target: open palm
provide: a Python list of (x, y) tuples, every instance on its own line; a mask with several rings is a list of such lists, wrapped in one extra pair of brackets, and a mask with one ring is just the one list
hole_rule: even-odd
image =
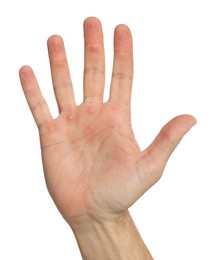
[(30, 67), (26, 66), (20, 70), (21, 83), (28, 103), (39, 129), (40, 135), (44, 171), (48, 189), (57, 207), (66, 220), (73, 220), (83, 217), (110, 217), (125, 211), (148, 189), (160, 178), (168, 158), (186, 132), (195, 124), (195, 119), (188, 115), (179, 116), (170, 121), (161, 131), (152, 144), (145, 151), (140, 151), (131, 127), (130, 112), (130, 105), (133, 71), (132, 42), (130, 30), (124, 24), (116, 27), (114, 37), (114, 60), (109, 102), (103, 103), (103, 97), (105, 74), (105, 68), (103, 38), (101, 24), (97, 18), (87, 18), (84, 24), (85, 53), (84, 76), (84, 101), (78, 107), (75, 103), (72, 84), (62, 38), (58, 36), (49, 37), (48, 44), (49, 56), (54, 90), (59, 110), (59, 118), (53, 119), (38, 86), (34, 73)]

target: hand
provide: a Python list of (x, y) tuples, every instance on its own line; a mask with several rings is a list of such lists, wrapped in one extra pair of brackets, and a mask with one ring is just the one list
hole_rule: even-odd
[(130, 116), (130, 103), (133, 73), (132, 40), (129, 28), (123, 24), (116, 27), (114, 37), (114, 57), (113, 70), (109, 100), (103, 104), (103, 96), (105, 76), (105, 64), (102, 28), (99, 20), (95, 18), (87, 18), (84, 23), (85, 54), (84, 73), (84, 99), (82, 104), (77, 106), (75, 103), (72, 85), (62, 37), (54, 35), (48, 39), (48, 48), (54, 91), (59, 110), (59, 116), (54, 120), (41, 93), (32, 69), (26, 65), (20, 69), (20, 76), (23, 90), (32, 113), (39, 129), (43, 163), (46, 182), (50, 194), (59, 210), (66, 220), (71, 223), (83, 219), (110, 219), (126, 212), (130, 206), (154, 184), (158, 181), (161, 176), (168, 159), (175, 148), (185, 134), (196, 122), (192, 116), (186, 115), (178, 116), (166, 124), (150, 146), (145, 151), (140, 151), (132, 130)]

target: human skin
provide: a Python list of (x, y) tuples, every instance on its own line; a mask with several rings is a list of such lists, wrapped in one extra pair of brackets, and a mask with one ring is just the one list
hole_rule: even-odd
[(59, 116), (54, 120), (51, 114), (48, 105), (43, 97), (33, 71), (29, 66), (25, 66), (20, 69), (21, 84), (29, 106), (39, 130), (43, 165), (45, 178), (48, 190), (59, 211), (72, 229), (76, 238), (83, 258), (88, 259), (153, 259), (150, 254), (134, 224), (128, 210), (130, 206), (160, 179), (168, 159), (182, 138), (196, 122), (195, 118), (189, 115), (177, 116), (165, 125), (149, 147), (141, 151), (135, 139), (131, 124), (131, 112), (130, 107), (133, 73), (133, 61), (132, 38), (129, 28), (125, 25), (117, 25), (114, 34), (114, 58), (109, 100), (103, 103), (103, 96), (105, 80), (105, 60), (102, 28), (101, 23), (97, 18), (89, 17), (84, 22), (84, 36), (85, 46), (83, 91), (84, 95), (82, 104), (76, 106), (63, 40), (60, 36), (54, 35), (48, 39), (48, 48), (54, 92), (59, 110)]

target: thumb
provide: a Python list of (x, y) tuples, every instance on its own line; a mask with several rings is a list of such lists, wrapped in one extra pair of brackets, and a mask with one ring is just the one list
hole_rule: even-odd
[(189, 115), (182, 115), (174, 118), (165, 125), (152, 143), (147, 149), (142, 152), (142, 157), (139, 162), (138, 168), (139, 174), (143, 178), (146, 185), (144, 193), (148, 189), (155, 183), (159, 180), (162, 175), (165, 166), (170, 156), (174, 150), (180, 142), (183, 137), (196, 123), (196, 119)]

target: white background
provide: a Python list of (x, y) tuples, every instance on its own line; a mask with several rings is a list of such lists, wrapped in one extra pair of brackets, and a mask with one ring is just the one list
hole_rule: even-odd
[(44, 180), (40, 156), (40, 148), (37, 130), (27, 105), (20, 86), (18, 75), (19, 68), (25, 64), (31, 65), (34, 69), (44, 94), (54, 114), (58, 115), (51, 84), (46, 46), (46, 39), (53, 34), (61, 34), (65, 42), (77, 99), (80, 104), (82, 97), (83, 42), (82, 22), (87, 16), (96, 16), (102, 21), (104, 30), (107, 64), (107, 75), (106, 98), (111, 74), (113, 31), (115, 26), (120, 23), (128, 24), (133, 33), (135, 66), (132, 106), (133, 126), (138, 142), (143, 150), (151, 142), (163, 124), (176, 115), (184, 113), (194, 114), (199, 123), (188, 133), (172, 156), (159, 183), (149, 190), (130, 210), (144, 240), (156, 260), (215, 260), (214, 246), (215, 240), (215, 165), (214, 161), (215, 133), (214, 111), (215, 63), (215, 7), (214, 0), (186, 0), (174, 1), (170, 0), (132, 1), (119, 0), (115, 1), (59, 0), (32, 1), (28, 0), (9, 0), (0, 2), (0, 153), (0, 259), (8, 260), (17, 259), (27, 260), (60, 259), (81, 259), (77, 245), (72, 232), (59, 214), (47, 192)]

